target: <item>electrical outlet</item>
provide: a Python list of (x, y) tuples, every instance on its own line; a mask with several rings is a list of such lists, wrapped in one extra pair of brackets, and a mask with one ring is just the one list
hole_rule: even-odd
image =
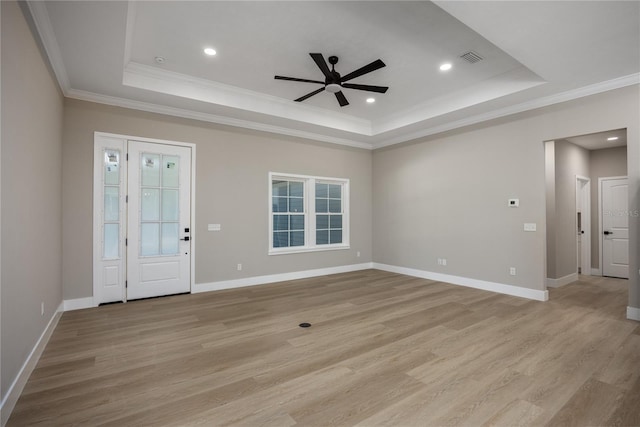
[(442, 259), (440, 258), (437, 259), (437, 264), (440, 265), (442, 265)]
[(237, 271), (241, 271), (242, 269), (242, 265), (243, 264), (239, 263), (237, 265)]
[(445, 266), (447, 265), (447, 259), (442, 259), (442, 265)]
[(509, 275), (515, 276), (516, 274), (516, 269), (515, 267), (511, 267), (509, 273), (511, 274)]
[(44, 316), (44, 302), (41, 302), (41, 316)]
[(359, 252), (358, 250), (356, 254), (358, 258), (361, 256), (360, 250)]

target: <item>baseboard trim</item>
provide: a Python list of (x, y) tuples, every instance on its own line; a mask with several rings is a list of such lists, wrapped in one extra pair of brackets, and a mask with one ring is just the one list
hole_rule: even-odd
[(579, 276), (577, 272), (560, 278), (555, 279), (551, 278), (546, 278), (546, 283), (547, 287), (557, 288), (569, 284), (578, 280)]
[(373, 268), (391, 272), (443, 282), (478, 289), (540, 301), (548, 301), (548, 290), (538, 290), (520, 287), (516, 286), (451, 275), (444, 274), (409, 268), (376, 263), (373, 263)]
[(627, 309), (627, 319), (638, 321), (640, 321), (640, 308), (639, 308), (628, 306)]
[(94, 304), (93, 297), (87, 297), (85, 298), (80, 298), (76, 299), (64, 300), (63, 304), (64, 306), (64, 311), (69, 311), (90, 308), (97, 306)]
[(2, 426), (5, 426), (25, 386), (52, 334), (62, 314), (65, 305), (62, 302), (53, 314), (50, 320), (25, 361), (13, 382), (7, 391), (5, 396), (0, 405), (0, 409), (1, 417), (0, 421)]
[(197, 293), (253, 286), (278, 282), (294, 280), (334, 274), (364, 270), (373, 268), (371, 263), (357, 264), (294, 272), (250, 277), (230, 280), (196, 284), (192, 289), (192, 293)]

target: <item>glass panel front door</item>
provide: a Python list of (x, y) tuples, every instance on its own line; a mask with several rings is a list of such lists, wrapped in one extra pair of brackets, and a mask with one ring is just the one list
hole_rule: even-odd
[(190, 273), (192, 240), (191, 227), (191, 148), (166, 144), (157, 144), (138, 141), (128, 141), (128, 206), (127, 287), (127, 299), (134, 299), (188, 292), (191, 285)]

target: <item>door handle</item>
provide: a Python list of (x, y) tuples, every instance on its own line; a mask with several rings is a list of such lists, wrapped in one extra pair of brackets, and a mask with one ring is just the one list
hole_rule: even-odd
[(183, 238), (179, 240), (185, 241), (189, 241), (190, 239), (190, 237), (188, 236), (186, 236)]
[(608, 231), (604, 231), (604, 235), (612, 235), (613, 233), (614, 232)]

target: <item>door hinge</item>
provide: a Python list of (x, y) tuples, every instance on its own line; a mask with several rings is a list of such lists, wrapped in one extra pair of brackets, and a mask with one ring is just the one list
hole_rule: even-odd
[(126, 159), (128, 162), (129, 158), (129, 153), (126, 153)]
[(128, 281), (125, 281), (125, 288), (128, 288)]
[(125, 200), (126, 203), (128, 203), (128, 195), (126, 195)]
[(125, 246), (128, 246), (128, 238), (125, 238)]

